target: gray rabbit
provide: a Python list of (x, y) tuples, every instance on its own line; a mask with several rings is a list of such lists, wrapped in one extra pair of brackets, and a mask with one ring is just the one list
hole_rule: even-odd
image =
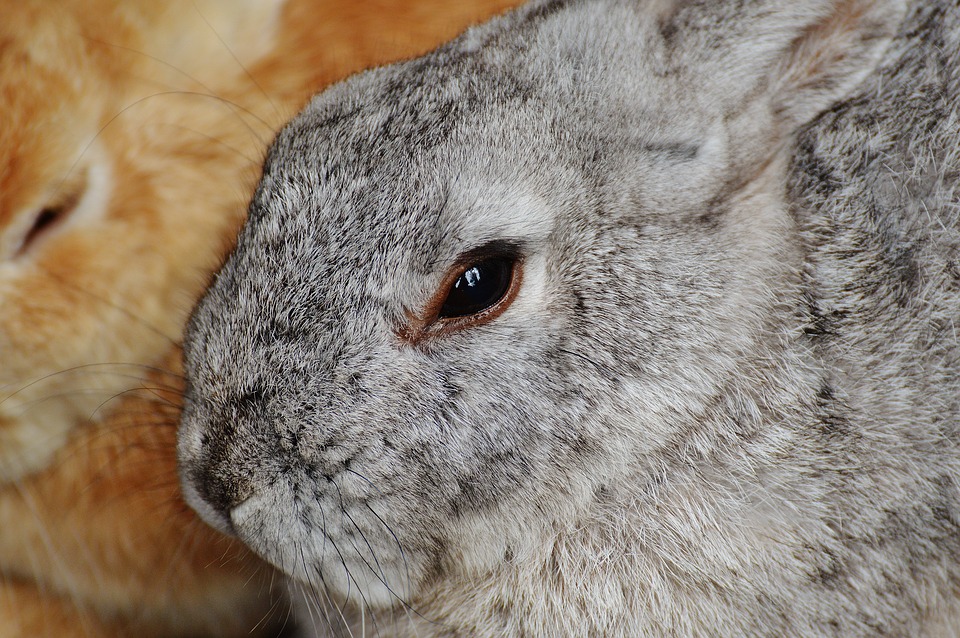
[(644, 0), (543, 0), (473, 30), (426, 57), (361, 74), (321, 94), (279, 134), (238, 245), (194, 313), (185, 345), (189, 384), (178, 444), (185, 492), (207, 521), (236, 535), (302, 585), (319, 632), (397, 636), (960, 636), (960, 226), (960, 7), (955, 0)]

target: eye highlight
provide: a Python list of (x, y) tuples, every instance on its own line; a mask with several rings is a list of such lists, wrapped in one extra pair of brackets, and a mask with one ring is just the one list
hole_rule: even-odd
[(510, 287), (514, 272), (515, 259), (501, 257), (485, 260), (471, 265), (460, 274), (450, 287), (446, 297), (438, 313), (438, 319), (444, 319), (469, 316), (486, 310), (494, 306), (504, 298)]

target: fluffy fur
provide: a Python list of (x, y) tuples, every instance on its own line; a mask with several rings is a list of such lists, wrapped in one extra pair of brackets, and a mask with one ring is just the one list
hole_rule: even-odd
[(0, 312), (0, 636), (244, 634), (270, 612), (269, 575), (243, 548), (202, 525), (177, 493), (174, 440), (180, 389), (178, 344), (187, 313), (232, 242), (257, 179), (264, 151), (274, 132), (318, 87), (377, 62), (420, 53), (510, 3), (506, 1), (370, 3), (368, 13), (352, 2), (188, 0), (181, 2), (70, 0), (9, 0), (0, 13)]
[[(207, 520), (237, 536), (316, 595), (319, 632), (361, 635), (950, 636), (960, 628), (958, 495), (960, 404), (958, 157), (960, 9), (953, 1), (769, 0), (539, 0), (418, 60), (360, 75), (323, 93), (283, 130), (272, 148), (240, 242), (193, 315), (185, 347), (189, 388), (178, 442), (185, 493)], [(430, 313), (448, 278), (492, 242), (520, 252), (524, 277), (514, 302), (496, 318), (446, 325)]]

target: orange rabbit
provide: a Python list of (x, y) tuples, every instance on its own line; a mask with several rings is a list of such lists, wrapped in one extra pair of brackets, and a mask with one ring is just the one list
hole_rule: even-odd
[(373, 64), (423, 52), (472, 23), (515, 4), (519, 0), (407, 0), (403, 2), (336, 0), (179, 0), (160, 3), (149, 0), (4, 0), (0, 9), (0, 367), (0, 636), (231, 635), (257, 626), (269, 635), (285, 618), (281, 599), (271, 591), (271, 573), (233, 542), (204, 527), (181, 500), (177, 490), (174, 442), (179, 392), (179, 340), (188, 311), (231, 242), (258, 174), (262, 155), (274, 131), (310, 94), (325, 84)]

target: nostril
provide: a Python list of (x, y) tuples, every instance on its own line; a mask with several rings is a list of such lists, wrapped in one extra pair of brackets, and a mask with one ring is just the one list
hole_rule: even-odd
[(209, 524), (225, 533), (236, 535), (231, 518), (232, 510), (252, 496), (253, 492), (251, 484), (234, 473), (226, 474), (216, 471), (200, 471), (190, 472), (190, 482), (196, 495), (196, 501), (189, 502), (194, 508)]
[(236, 531), (233, 526), (229, 513), (229, 509), (222, 508), (222, 502), (218, 503), (216, 497), (207, 488), (207, 482), (200, 472), (191, 471), (183, 474), (182, 491), (184, 499), (208, 525), (225, 534), (236, 536)]
[(227, 452), (226, 446), (207, 447), (201, 458), (191, 461), (183, 473), (184, 494), (188, 503), (212, 526), (228, 534), (235, 534), (231, 518), (231, 510), (254, 494), (250, 477), (244, 474), (243, 466)]
[(199, 491), (204, 500), (221, 516), (226, 519), (229, 519), (229, 513), (235, 502), (231, 488), (227, 483), (217, 478), (206, 477), (198, 483), (199, 487)]
[(257, 388), (236, 395), (232, 400), (215, 404), (201, 396), (192, 388), (185, 397), (179, 435), (178, 452), (181, 464), (181, 476), (187, 501), (208, 523), (226, 533), (235, 534), (231, 516), (235, 508), (253, 496), (255, 476), (260, 473), (256, 451), (262, 450), (261, 439), (256, 432), (257, 417), (266, 399), (264, 393)]

